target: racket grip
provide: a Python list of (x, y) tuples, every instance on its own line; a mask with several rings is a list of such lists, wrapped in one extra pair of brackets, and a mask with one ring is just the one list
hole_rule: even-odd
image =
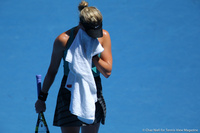
[(37, 92), (38, 96), (39, 96), (41, 89), (41, 75), (36, 75), (36, 79), (37, 87)]

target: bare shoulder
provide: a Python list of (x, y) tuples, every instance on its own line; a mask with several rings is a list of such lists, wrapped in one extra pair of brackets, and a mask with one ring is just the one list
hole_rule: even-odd
[(104, 47), (106, 44), (107, 46), (110, 41), (110, 36), (108, 31), (103, 29), (103, 37), (99, 38), (98, 39), (102, 46)]
[(55, 40), (54, 45), (59, 45), (65, 47), (66, 47), (67, 42), (69, 38), (70, 30), (69, 30), (65, 32), (64, 32), (58, 36)]
[(110, 35), (108, 31), (103, 29), (103, 37), (99, 38), (98, 39), (101, 44), (104, 48), (111, 45), (111, 42)]
[(108, 31), (103, 29), (103, 37), (110, 38), (110, 35)]

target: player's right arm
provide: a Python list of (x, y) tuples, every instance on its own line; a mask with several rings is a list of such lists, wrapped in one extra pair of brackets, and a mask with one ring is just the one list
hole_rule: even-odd
[(54, 43), (51, 59), (51, 61), (46, 75), (44, 80), (42, 88), (42, 92), (47, 93), (48, 93), (49, 90), (53, 82), (58, 71), (59, 66), (63, 56), (65, 48), (66, 48), (66, 44), (69, 37), (67, 34), (63, 33), (64, 34), (59, 35), (56, 39)]
[[(69, 38), (69, 34), (63, 33), (62, 34), (58, 36), (55, 40), (53, 47), (53, 51), (52, 52), (50, 64), (46, 75), (44, 79), (42, 89), (41, 91), (44, 93), (48, 93), (49, 90), (54, 81), (56, 75), (59, 67), (60, 65), (60, 63), (64, 53), (64, 51), (66, 47), (67, 42)], [(43, 101), (39, 99), (38, 99), (35, 104), (35, 108), (37, 113), (42, 112), (44, 112), (46, 109), (45, 101)]]

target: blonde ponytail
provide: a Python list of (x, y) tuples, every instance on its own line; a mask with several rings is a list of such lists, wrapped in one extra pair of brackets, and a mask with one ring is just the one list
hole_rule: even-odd
[(81, 2), (78, 7), (79, 12), (80, 11), (86, 7), (88, 7), (88, 2), (84, 1), (81, 1)]

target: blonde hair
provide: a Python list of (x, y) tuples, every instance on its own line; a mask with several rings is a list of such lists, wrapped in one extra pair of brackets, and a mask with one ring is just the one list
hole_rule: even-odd
[(80, 16), (80, 22), (84, 23), (93, 24), (101, 23), (103, 19), (101, 12), (95, 7), (88, 7), (88, 2), (84, 1), (83, 1), (79, 4), (78, 8), (80, 12), (79, 18)]

